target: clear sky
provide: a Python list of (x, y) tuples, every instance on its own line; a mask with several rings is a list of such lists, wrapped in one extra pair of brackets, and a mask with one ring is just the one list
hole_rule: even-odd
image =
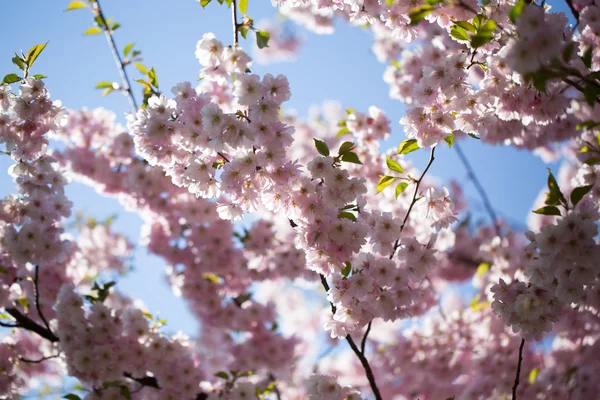
[[(99, 81), (119, 81), (119, 76), (109, 48), (103, 35), (83, 36), (83, 32), (94, 24), (92, 14), (86, 10), (63, 12), (70, 0), (2, 0), (2, 9), (11, 15), (0, 24), (0, 75), (16, 71), (10, 60), (15, 51), (28, 50), (33, 44), (50, 42), (35, 64), (33, 73), (48, 75), (46, 82), (53, 99), (60, 99), (64, 106), (72, 109), (104, 107), (114, 111), (122, 123), (129, 106), (125, 97), (117, 93), (104, 97), (94, 87)], [(293, 98), (283, 106), (296, 109), (299, 115), (306, 115), (310, 105), (338, 99), (344, 107), (366, 111), (371, 104), (383, 109), (392, 121), (393, 131), (390, 145), (397, 145), (405, 136), (398, 122), (406, 109), (401, 103), (388, 97), (388, 87), (381, 78), (385, 66), (379, 63), (371, 52), (372, 37), (368, 31), (350, 26), (340, 20), (333, 35), (321, 36), (311, 34), (293, 25), (305, 38), (297, 62), (252, 67), (254, 74), (281, 73), (289, 78)], [(196, 82), (200, 67), (194, 56), (196, 42), (207, 32), (213, 32), (225, 45), (232, 42), (230, 11), (215, 1), (204, 9), (195, 0), (101, 0), (106, 17), (113, 16), (121, 25), (114, 36), (121, 49), (129, 42), (136, 42), (136, 48), (142, 50), (145, 64), (156, 68), (162, 92), (169, 93), (172, 85), (185, 80)], [(531, 211), (532, 203), (544, 185), (547, 177), (546, 165), (538, 158), (528, 153), (508, 148), (486, 146), (479, 141), (470, 138), (461, 143), (497, 211), (513, 220), (524, 221)], [(168, 327), (193, 334), (197, 326), (181, 300), (174, 297), (164, 280), (164, 262), (159, 258), (148, 255), (145, 249), (137, 248), (134, 259), (135, 271), (119, 281), (118, 289), (143, 300), (153, 314), (159, 313), (168, 320)], [(116, 213), (120, 215), (113, 227), (137, 242), (142, 221), (137, 215), (125, 212), (116, 200), (103, 198), (84, 185), (74, 183), (68, 186), (67, 194), (75, 204), (74, 211), (84, 210), (87, 215), (101, 219)], [(479, 199), (454, 151), (444, 148), (438, 151), (430, 173), (445, 181), (455, 179), (464, 184), (469, 199)], [(269, 0), (249, 0), (248, 14), (257, 21), (275, 14)], [(12, 192), (14, 186), (5, 171), (12, 162), (8, 157), (0, 155), (0, 198)], [(428, 154), (422, 150), (409, 155), (423, 166)], [(242, 47), (251, 48), (249, 42), (240, 38)], [(141, 91), (139, 85), (134, 83), (139, 99)], [(132, 78), (137, 79), (136, 71), (131, 69)], [(549, 166), (556, 172), (558, 168), (555, 164)]]

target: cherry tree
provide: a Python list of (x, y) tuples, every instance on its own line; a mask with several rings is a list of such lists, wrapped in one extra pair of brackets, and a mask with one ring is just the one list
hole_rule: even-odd
[[(66, 10), (90, 11), (94, 24), (85, 35), (105, 35), (122, 81), (99, 83), (104, 94), (121, 93), (130, 101), (125, 127), (118, 123), (114, 112), (103, 109), (70, 110), (52, 98), (34, 64), (48, 44), (38, 44), (12, 58), (16, 72), (6, 74), (0, 87), (0, 138), (17, 192), (0, 200), (0, 326), (4, 328), (0, 349), (0, 398), (44, 397), (34, 382), (66, 382), (57, 393), (65, 399), (466, 399), (597, 399), (600, 364), (600, 246), (598, 241), (600, 150), (600, 4), (566, 0), (572, 16), (554, 12), (545, 2), (449, 0), (271, 0), (278, 12), (316, 34), (332, 33), (337, 18), (372, 31), (374, 57), (387, 65), (383, 76), (391, 96), (409, 107), (401, 122), (407, 139), (390, 138), (392, 122), (376, 104), (363, 111), (325, 104), (305, 120), (285, 108), (292, 95), (287, 77), (277, 74), (255, 75), (248, 48), (256, 47), (264, 62), (296, 59), (301, 40), (272, 21), (255, 22), (248, 14), (248, 0), (199, 0), (199, 8), (226, 7), (231, 11), (232, 37), (217, 37), (208, 31), (199, 39), (194, 53), (201, 67), (199, 82), (182, 81), (169, 90), (160, 86), (157, 71), (144, 65), (141, 51), (132, 43), (120, 48), (114, 39), (120, 24), (107, 16), (98, 0), (67, 2)], [(64, 188), (74, 178), (143, 218), (140, 245), (164, 260), (169, 283), (202, 325), (195, 337), (166, 331), (163, 320), (134, 298), (115, 289), (113, 277), (127, 270), (134, 244), (107, 221), (74, 214)], [(461, 145), (462, 140), (527, 149), (546, 160), (563, 160), (557, 175), (550, 170), (524, 230), (499, 216)], [(488, 220), (477, 224), (468, 219), (469, 204), (458, 182), (441, 185), (429, 172), (440, 152), (456, 152), (481, 198)], [(477, 294), (469, 305), (455, 298), (442, 303), (442, 293), (455, 284), (471, 284)], [(417, 168), (412, 157), (417, 151), (430, 154), (425, 167)], [(129, 77), (134, 67), (144, 76), (135, 82)]]

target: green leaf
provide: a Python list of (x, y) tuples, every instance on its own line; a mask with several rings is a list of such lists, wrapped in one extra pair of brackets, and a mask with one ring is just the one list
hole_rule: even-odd
[(105, 96), (111, 93), (115, 90), (114, 88), (110, 87), (111, 88), (107, 88), (102, 92), (102, 96)]
[(256, 36), (257, 46), (261, 49), (267, 47), (268, 47), (268, 43), (270, 38), (270, 34), (269, 33), (265, 31), (257, 30), (256, 32)]
[(571, 202), (574, 206), (588, 193), (589, 193), (592, 188), (592, 185), (587, 185), (585, 186), (577, 187), (572, 191), (570, 196)]
[(451, 148), (453, 145), (455, 140), (455, 136), (453, 132), (450, 135), (444, 138), (445, 142), (447, 143), (449, 148)]
[(544, 215), (553, 215), (560, 216), (561, 214), (560, 210), (557, 207), (553, 206), (546, 206), (544, 207), (543, 207), (533, 211), (534, 213)]
[(229, 378), (229, 374), (227, 372), (223, 371), (218, 371), (220, 372), (215, 373), (215, 376), (223, 379), (228, 380)]
[(239, 2), (238, 4), (240, 12), (245, 15), (247, 12), (248, 0), (239, 0)]
[(121, 25), (121, 24), (117, 22), (115, 23), (109, 28), (113, 31), (114, 31), (120, 27)]
[(148, 76), (150, 84), (156, 88), (158, 88), (158, 79), (155, 70), (153, 66), (149, 72), (148, 71)]
[(62, 397), (63, 399), (72, 400), (80, 400), (82, 399), (78, 396), (74, 394), (68, 394)]
[(585, 66), (589, 69), (591, 68), (592, 61), (593, 49), (592, 47), (589, 47), (585, 52), (583, 56), (582, 60)]
[(466, 31), (463, 27), (459, 26), (454, 26), (451, 28), (450, 35), (458, 40), (469, 41), (470, 39)]
[(133, 48), (134, 44), (135, 43), (130, 43), (124, 47), (123, 53), (125, 57), (127, 57)]
[(485, 262), (481, 262), (483, 263), (480, 263), (477, 269), (476, 275), (477, 277), (481, 277), (489, 270), (491, 266), (490, 263)]
[(476, 30), (475, 26), (470, 23), (466, 21), (454, 21), (454, 24), (462, 28), (467, 31), (474, 33), (476, 32)]
[(386, 156), (386, 162), (387, 166), (390, 170), (402, 173), (404, 172), (403, 168), (401, 167), (399, 163), (389, 157)]
[(477, 31), (478, 30), (479, 30), (485, 20), (485, 16), (482, 14), (477, 14), (473, 19), (473, 24)]
[(351, 131), (346, 127), (344, 127), (338, 131), (337, 136), (340, 136), (351, 133)]
[(90, 27), (92, 28), (88, 28), (84, 33), (84, 35), (94, 35), (102, 33), (102, 29), (101, 29), (98, 27)]
[(532, 384), (534, 383), (536, 379), (539, 374), (540, 370), (539, 368), (534, 368), (530, 373), (528, 377), (529, 383)]
[(379, 193), (389, 186), (397, 179), (396, 177), (388, 176), (382, 176), (379, 181), (376, 187), (377, 193)]
[(76, 9), (87, 8), (87, 6), (85, 2), (83, 1), (71, 1), (70, 3), (65, 10), (66, 11), (74, 10)]
[(338, 214), (338, 219), (348, 219), (354, 222), (358, 221), (357, 220), (356, 216), (353, 214), (352, 213), (343, 211)]
[(600, 162), (600, 158), (594, 157), (590, 158), (588, 158), (584, 163), (591, 166), (592, 165), (594, 165)]
[(321, 155), (325, 156), (329, 156), (330, 152), (328, 147), (326, 143), (320, 140), (315, 138), (314, 140), (316, 149)]
[(497, 25), (494, 20), (490, 19), (488, 19), (478, 30), (478, 32), (492, 32), (496, 30), (497, 29)]
[(248, 38), (247, 37), (248, 28), (247, 27), (242, 25), (238, 27), (238, 30), (244, 39)]
[(98, 83), (95, 88), (97, 89), (110, 88), (114, 88), (113, 86), (113, 82), (103, 81)]
[(135, 63), (134, 65), (142, 74), (147, 75), (148, 75), (149, 71), (148, 70), (143, 64), (139, 63)]
[(338, 151), (338, 155), (339, 153), (340, 155), (348, 152), (354, 147), (354, 143), (349, 141), (346, 141), (341, 144)]
[(396, 198), (398, 198), (399, 195), (405, 191), (409, 184), (407, 183), (409, 182), (401, 182), (396, 186), (395, 193)]
[(594, 106), (598, 97), (600, 94), (600, 88), (594, 84), (586, 84), (583, 91), (585, 101), (591, 106)]
[(352, 266), (350, 262), (348, 261), (345, 262), (345, 267), (343, 268), (341, 272), (345, 279), (346, 278), (347, 278), (351, 272), (352, 270)]
[(38, 79), (43, 79), (48, 77), (42, 74), (36, 74), (32, 76), (33, 78)]
[(4, 78), (3, 77), (2, 84), (10, 84), (18, 82), (23, 79), (16, 74), (12, 73), (11, 74), (7, 74)]
[(482, 139), (480, 137), (475, 134), (471, 132), (469, 132), (468, 135), (473, 138), (478, 140)]
[(211, 1), (212, 0), (200, 0), (200, 4), (203, 8), (207, 6)]
[(35, 61), (47, 45), (48, 42), (47, 42), (43, 44), (38, 44), (31, 47), (27, 54), (27, 56), (25, 59), (25, 64), (26, 64), (30, 67), (32, 66)]
[(408, 154), (419, 149), (419, 147), (416, 139), (407, 139), (400, 143), (398, 150), (398, 154)]
[(516, 23), (516, 21), (520, 16), (526, 4), (525, 0), (520, 0), (510, 9), (509, 13), (509, 17), (511, 21), (511, 22)]
[(348, 162), (356, 164), (362, 164), (360, 160), (359, 159), (357, 154), (353, 152), (347, 152), (343, 154), (341, 158), (342, 161)]
[(549, 190), (547, 194), (546, 200), (545, 204), (551, 206), (562, 204), (566, 207), (568, 207), (567, 202), (559, 187), (557, 182), (552, 173), (548, 167), (548, 179), (547, 183)]
[(25, 66), (25, 62), (22, 58), (15, 54), (15, 57), (12, 58), (12, 61), (20, 70), (25, 71), (26, 67)]
[(426, 4), (410, 9), (409, 12), (410, 24), (413, 25), (417, 24), (425, 18), (425, 17), (433, 12), (434, 8), (431, 4)]
[(482, 46), (490, 42), (494, 37), (493, 33), (488, 31), (479, 31), (476, 35), (471, 38), (471, 45), (473, 48), (477, 48)]

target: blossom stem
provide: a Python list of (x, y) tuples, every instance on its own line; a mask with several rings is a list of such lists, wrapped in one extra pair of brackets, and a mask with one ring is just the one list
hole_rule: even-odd
[(131, 86), (130, 80), (125, 69), (125, 65), (120, 55), (114, 38), (102, 11), (99, 0), (94, 0), (96, 7), (97, 13), (103, 25), (101, 28), (104, 30), (105, 36), (110, 47), (116, 64), (122, 79), (123, 90), (124, 90), (135, 113), (138, 108)]
[(233, 0), (231, 5), (232, 9), (232, 14), (233, 34), (234, 41), (232, 46), (237, 47), (238, 45), (238, 33), (237, 12), (237, 4), (236, 0)]
[(521, 342), (519, 349), (519, 355), (516, 374), (514, 384), (512, 390), (512, 400), (517, 400), (517, 394), (516, 394), (518, 386), (520, 381), (520, 377), (521, 367), (523, 359), (523, 350), (525, 342), (525, 339), (522, 339)]
[[(349, 333), (345, 338), (348, 343), (353, 351), (359, 359), (364, 369), (372, 391), (374, 395), (376, 400), (382, 400), (373, 372), (366, 357), (365, 358), (364, 352), (359, 349)], [(324, 275), (320, 274), (321, 283), (327, 293), (330, 289), (330, 288)], [(337, 308), (331, 301), (330, 303), (331, 309), (333, 314), (335, 314)], [(362, 339), (364, 340), (370, 329), (368, 328), (364, 338)], [(370, 328), (371, 323), (369, 323)]]
[(52, 332), (52, 331), (47, 320), (43, 314), (41, 310), (41, 308), (39, 298), (39, 266), (37, 265), (35, 266), (34, 281), (35, 303), (38, 314), (48, 331)]
[[(411, 203), (403, 220), (400, 230), (402, 232), (408, 220), (413, 207), (417, 200), (418, 190), (419, 192), (419, 187), (424, 177), (431, 166), (435, 158), (435, 147), (433, 147), (430, 153), (430, 157), (428, 163), (426, 167), (419, 178), (416, 182), (416, 186)], [(396, 252), (396, 251), (400, 245), (400, 237), (395, 242), (394, 246), (389, 258), (391, 260)]]
[(477, 191), (483, 202), (484, 207), (488, 214), (491, 220), (495, 230), (496, 235), (501, 237), (501, 230), (500, 226), (498, 222), (497, 216), (492, 206), (488, 196), (485, 190), (476, 175), (474, 170), (464, 152), (461, 147), (457, 142), (453, 146), (460, 160), (464, 166), (467, 171), (468, 177), (473, 183)]

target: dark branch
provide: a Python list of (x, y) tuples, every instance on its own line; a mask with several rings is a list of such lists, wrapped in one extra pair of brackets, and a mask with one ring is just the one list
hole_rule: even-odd
[(365, 349), (367, 338), (370, 332), (372, 326), (372, 322), (371, 320), (367, 326), (367, 329), (365, 333), (361, 342), (361, 352), (364, 356), (365, 352)]
[(35, 360), (31, 360), (23, 357), (20, 357), (19, 360), (23, 362), (28, 363), (34, 364), (41, 363), (47, 360), (60, 357), (60, 354), (56, 354), (54, 355), (48, 356), (40, 358)]
[[(364, 369), (371, 388), (375, 396), (375, 400), (382, 400), (374, 375), (368, 361), (364, 355), (361, 351), (356, 345), (351, 335), (349, 333), (345, 338), (348, 343), (353, 351), (359, 359)], [(330, 288), (324, 275), (320, 274), (321, 281), (322, 285), (327, 292), (331, 289)], [(330, 301), (331, 310), (334, 315), (336, 311), (336, 306), (331, 302)]]
[(517, 389), (520, 381), (520, 377), (521, 367), (523, 359), (523, 350), (525, 342), (525, 339), (522, 339), (519, 349), (519, 356), (516, 374), (514, 384), (512, 390), (512, 400), (517, 400)]
[(147, 376), (137, 378), (128, 373), (124, 373), (123, 375), (127, 378), (128, 378), (142, 385), (142, 386), (149, 387), (157, 389), (161, 389), (160, 385), (159, 385), (157, 380), (155, 377)]
[(31, 319), (27, 316), (21, 313), (18, 309), (14, 308), (7, 308), (6, 310), (8, 314), (12, 316), (16, 321), (19, 327), (23, 328), (30, 331), (34, 332), (53, 343), (60, 341), (57, 336), (51, 331), (45, 327), (37, 323)]
[(113, 36), (112, 31), (108, 25), (101, 8), (99, 0), (95, 0), (98, 16), (102, 22), (105, 36), (110, 47), (122, 80), (123, 89), (127, 96), (134, 112), (137, 112), (138, 106), (133, 93), (128, 75), (125, 69), (125, 65), (121, 57)]
[(39, 298), (39, 266), (37, 265), (35, 266), (34, 281), (35, 304), (39, 316), (43, 322), (48, 331), (52, 332), (52, 331), (48, 322), (43, 314), (41, 310)]
[(234, 41), (232, 46), (237, 47), (238, 45), (238, 33), (237, 12), (237, 1), (233, 0), (231, 5), (232, 9), (232, 14), (233, 34)]
[(462, 150), (462, 149), (458, 143), (454, 143), (454, 148), (460, 160), (464, 166), (467, 171), (469, 178), (473, 183), (477, 191), (483, 202), (484, 207), (486, 210), (491, 220), (495, 230), (496, 236), (501, 236), (501, 231), (496, 214), (493, 208), (485, 190), (475, 174), (474, 170), (471, 165), (468, 159)]
[[(403, 220), (400, 231), (402, 232), (408, 220), (413, 207), (417, 200), (417, 197), (420, 185), (424, 177), (428, 171), (432, 164), (435, 158), (435, 147), (433, 147), (430, 153), (430, 157), (428, 163), (426, 167), (419, 178), (416, 182), (416, 186), (411, 203)], [(395, 242), (394, 246), (389, 258), (391, 261), (396, 251), (400, 245), (400, 237)]]

